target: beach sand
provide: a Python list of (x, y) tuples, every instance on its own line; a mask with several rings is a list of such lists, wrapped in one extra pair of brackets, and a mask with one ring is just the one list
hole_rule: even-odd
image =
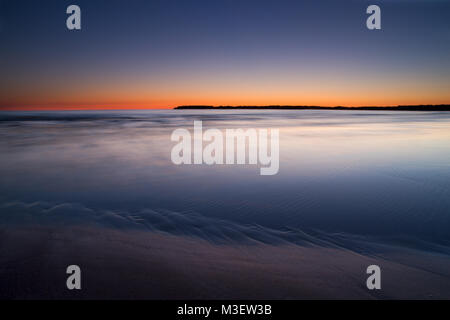
[[(450, 261), (448, 257), (423, 252), (392, 249), (382, 257), (363, 255), (344, 249), (299, 246), (295, 245), (222, 245), (191, 237), (168, 235), (156, 232), (123, 231), (104, 228), (70, 227), (1, 228), (0, 237), (0, 298), (5, 299), (429, 299), (450, 298)], [(366, 267), (373, 264), (380, 265), (382, 272), (382, 289), (373, 291), (366, 288)], [(79, 265), (82, 273), (82, 290), (71, 290), (66, 289), (66, 267), (73, 264)]]

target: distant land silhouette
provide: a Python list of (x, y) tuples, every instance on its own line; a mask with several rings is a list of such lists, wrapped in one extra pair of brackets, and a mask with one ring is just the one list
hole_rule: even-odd
[(257, 106), (217, 106), (197, 105), (193, 105), (179, 106), (173, 109), (201, 110), (208, 109), (252, 109), (283, 110), (376, 110), (399, 111), (450, 111), (450, 104), (444, 104), (442, 105), (410, 105), (388, 106), (367, 106), (351, 107), (337, 106), (333, 107), (315, 106), (295, 106), (279, 105)]

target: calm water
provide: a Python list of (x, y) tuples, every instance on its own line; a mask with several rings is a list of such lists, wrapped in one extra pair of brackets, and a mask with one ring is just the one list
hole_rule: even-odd
[[(0, 118), (0, 166), (1, 224), (78, 224), (99, 225), (117, 228), (139, 228), (186, 235), (223, 243), (255, 239), (270, 243), (282, 241), (302, 242), (298, 232), (321, 235), (348, 235), (381, 241), (394, 242), (417, 248), (439, 246), (443, 251), (450, 242), (450, 113), (339, 111), (168, 111), (88, 112), (1, 112)], [(170, 159), (170, 152), (175, 143), (170, 141), (172, 130), (180, 127), (192, 130), (194, 120), (202, 120), (205, 128), (280, 128), (280, 170), (276, 176), (260, 176), (257, 165), (174, 166)]]

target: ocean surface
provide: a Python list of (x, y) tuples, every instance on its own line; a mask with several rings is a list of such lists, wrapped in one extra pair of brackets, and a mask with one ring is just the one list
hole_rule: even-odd
[[(96, 271), (113, 264), (103, 277), (122, 275), (130, 283), (128, 272), (138, 272), (131, 266), (117, 264), (126, 254), (126, 259), (148, 259), (143, 262), (135, 262), (141, 273), (139, 294), (133, 295), (126, 285), (114, 295), (100, 290), (94, 276), (83, 297), (158, 298), (236, 298), (450, 298), (450, 112), (422, 112), (299, 110), (229, 110), (225, 111), (153, 110), (138, 111), (0, 112), (0, 277), (9, 287), (0, 289), (0, 296), (11, 298), (30, 297), (66, 298), (64, 290), (50, 287), (41, 292), (42, 283), (24, 291), (21, 287), (30, 262), (40, 265), (44, 262), (57, 273), (65, 261), (79, 259)], [(171, 133), (178, 128), (193, 130), (194, 120), (202, 120), (204, 129), (254, 128), (258, 129), (278, 128), (280, 133), (279, 174), (261, 177), (258, 165), (174, 165), (170, 158), (172, 146)], [(386, 268), (386, 291), (378, 293), (366, 292), (365, 283), (367, 263), (377, 263)], [(152, 272), (159, 275), (158, 289), (142, 280)], [(157, 270), (152, 269), (161, 259), (168, 263)], [(30, 248), (40, 241), (44, 244), (37, 251)], [(51, 281), (52, 273), (35, 281)], [(173, 287), (181, 286), (186, 294), (182, 294)], [(177, 255), (168, 257), (170, 250), (177, 250)], [(114, 250), (128, 243), (128, 249)], [(275, 278), (284, 272), (289, 278)], [(114, 256), (97, 257), (106, 252)]]

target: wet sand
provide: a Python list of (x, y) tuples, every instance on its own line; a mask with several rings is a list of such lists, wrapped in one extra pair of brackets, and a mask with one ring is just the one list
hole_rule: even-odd
[[(155, 111), (55, 112), (4, 112), (0, 117), (0, 297), (11, 299), (283, 299), (450, 299), (450, 165), (450, 112), (294, 110), (213, 110)], [(170, 136), (175, 128), (191, 128), (195, 120), (202, 120), (205, 128), (280, 128), (280, 172), (269, 178), (260, 176), (257, 166), (175, 166), (170, 159), (172, 146)], [(82, 269), (82, 291), (66, 290), (66, 267), (77, 263)], [(366, 268), (373, 263), (381, 267), (381, 292), (366, 289)]]
[[(261, 244), (247, 245), (221, 245), (190, 237), (168, 235), (156, 232), (124, 231), (101, 228), (75, 227), (44, 227), (32, 228), (1, 227), (0, 235), (0, 298), (5, 299), (440, 299), (450, 299), (450, 260), (447, 256), (416, 251), (389, 249), (381, 256), (371, 256), (344, 249)], [(66, 289), (66, 267), (72, 264), (80, 265), (82, 272), (82, 291), (70, 291)], [(366, 267), (372, 264), (380, 265), (382, 272), (382, 290), (372, 292), (366, 288)]]

